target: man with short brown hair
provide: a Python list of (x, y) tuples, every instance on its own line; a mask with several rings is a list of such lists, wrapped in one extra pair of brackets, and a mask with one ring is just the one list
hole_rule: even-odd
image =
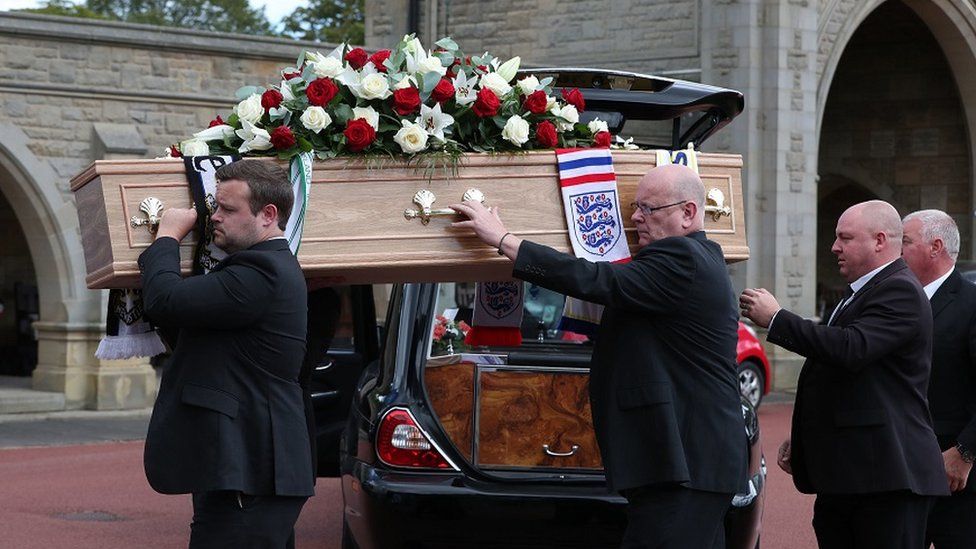
[(768, 341), (806, 357), (798, 382), (791, 436), (780, 448), (777, 463), (792, 476), (798, 491), (817, 494), (813, 523), (820, 547), (827, 549), (870, 547), (922, 548), (926, 518), (934, 496), (948, 494), (942, 462), (925, 400), (931, 360), (932, 322), (929, 304), (921, 287), (901, 257), (902, 226), (897, 211), (888, 203), (876, 200), (850, 206), (838, 219), (832, 251), (838, 258), (839, 271), (851, 288), (824, 325), (805, 319), (780, 307), (775, 298), (765, 289), (746, 289), (739, 299), (743, 314), (760, 326), (769, 328)]
[(921, 210), (904, 217), (903, 258), (918, 278), (931, 304), (934, 324), (932, 370), (928, 391), (928, 401), (940, 447), (952, 496), (938, 498), (928, 518), (926, 545), (933, 543), (936, 549), (960, 549), (976, 547), (976, 487), (973, 481), (973, 462), (976, 449), (976, 286), (964, 279), (955, 267), (960, 241), (959, 232), (955, 222), (947, 213), (937, 210)]
[(230, 164), (217, 171), (216, 211), (211, 215), (215, 243), (230, 255), (206, 275), (181, 278), (179, 243), (196, 225), (196, 210), (173, 208), (165, 210), (154, 241), (140, 256), (146, 316), (160, 327), (180, 330), (172, 358), (164, 373), (146, 438), (145, 467), (150, 486), (164, 494), (193, 493), (193, 514), (189, 544), (192, 549), (234, 548), (281, 549), (294, 546), (293, 527), (306, 500), (315, 493), (310, 444), (299, 374), (305, 351), (307, 296), (303, 273), (282, 232), (292, 207), (291, 185), (284, 171), (265, 160), (249, 159)]

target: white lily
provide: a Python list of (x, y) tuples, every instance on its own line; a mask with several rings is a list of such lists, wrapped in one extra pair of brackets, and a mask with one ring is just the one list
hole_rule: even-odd
[(596, 118), (588, 123), (588, 127), (592, 134), (595, 134), (602, 131), (608, 131), (608, 126), (607, 122), (602, 120), (598, 118)]
[(420, 116), (417, 120), (417, 124), (421, 125), (428, 134), (442, 141), (445, 141), (444, 130), (454, 123), (454, 118), (450, 115), (442, 112), (441, 105), (442, 104), (438, 103), (432, 108), (425, 105), (421, 105), (421, 112)]
[(269, 150), (272, 146), (269, 133), (265, 130), (257, 127), (246, 120), (241, 120), (243, 128), (236, 131), (236, 135), (245, 142), (240, 146), (239, 151), (242, 154), (253, 151)]
[(473, 76), (469, 81), (463, 70), (459, 71), (453, 82), (455, 89), (455, 97), (457, 105), (466, 105), (474, 102), (477, 98), (477, 93), (474, 89), (478, 82), (478, 76)]
[(229, 125), (224, 124), (222, 125), (217, 125), (193, 134), (193, 137), (202, 141), (207, 141), (222, 140), (226, 137), (233, 136), (235, 131), (233, 127)]
[(638, 150), (641, 148), (633, 143), (633, 136), (626, 139), (621, 138), (618, 134), (613, 138), (615, 138), (615, 143), (611, 144), (611, 148), (617, 149), (632, 150)]
[(282, 80), (279, 89), (284, 101), (294, 100), (295, 96), (290, 85), (288, 84), (286, 80)]
[(516, 75), (521, 61), (519, 56), (516, 56), (502, 64), (496, 71), (501, 76), (505, 79), (505, 82), (510, 82)]

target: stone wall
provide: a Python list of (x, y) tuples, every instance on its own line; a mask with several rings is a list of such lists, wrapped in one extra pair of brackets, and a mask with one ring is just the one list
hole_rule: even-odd
[[(659, 74), (670, 71), (685, 71), (697, 77), (699, 66), (699, 0), (642, 0), (620, 1), (583, 0), (575, 2), (507, 0), (485, 2), (474, 0), (420, 1), (421, 23), (418, 30), (422, 40), (427, 44), (443, 36), (454, 36), (466, 53), (475, 54), (487, 51), (499, 57), (521, 56), (526, 65), (589, 66)], [(368, 19), (366, 41), (369, 47), (384, 48), (394, 45), (407, 30), (405, 23), (407, 2), (400, 0), (368, 0), (366, 4)], [(431, 22), (428, 17), (436, 8), (435, 37), (430, 39)]]
[(34, 388), (65, 393), (68, 408), (118, 409), (148, 406), (154, 399), (156, 376), (146, 362), (99, 361), (92, 356), (103, 329), (104, 293), (84, 288), (85, 269), (78, 228), (78, 218), (69, 189), (70, 179), (93, 161), (102, 158), (149, 158), (160, 156), (167, 145), (187, 138), (218, 114), (226, 117), (236, 101), (233, 93), (242, 85), (278, 83), (278, 69), (293, 64), (302, 49), (331, 49), (331, 45), (90, 20), (0, 12), (0, 182), (0, 191), (14, 216), (0, 212), (0, 231), (18, 223), (29, 244), (30, 254), (4, 246), (4, 271), (36, 272), (41, 313), (34, 326), (39, 343), (37, 368), (32, 376)]

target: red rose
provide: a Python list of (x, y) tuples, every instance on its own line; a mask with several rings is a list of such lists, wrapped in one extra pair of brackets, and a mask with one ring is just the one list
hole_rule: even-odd
[(442, 78), (436, 86), (430, 97), (439, 103), (443, 103), (454, 97), (456, 90), (450, 79)]
[(389, 58), (391, 54), (390, 50), (385, 49), (383, 50), (379, 50), (373, 54), (369, 57), (368, 61), (372, 63), (376, 69), (380, 72), (387, 72), (387, 68), (383, 64), (385, 60)]
[(446, 333), (447, 330), (445, 326), (441, 324), (439, 324), (434, 327), (433, 334), (434, 339), (441, 340)]
[(270, 140), (275, 149), (280, 150), (288, 149), (296, 144), (296, 140), (294, 134), (288, 126), (279, 126), (270, 132)]
[(461, 59), (456, 57), (452, 63), (447, 69), (446, 74), (449, 78), (453, 78), (457, 76), (457, 73), (461, 65)]
[(310, 83), (305, 91), (310, 104), (317, 106), (324, 107), (333, 99), (338, 92), (338, 87), (333, 83), (331, 79), (325, 78), (318, 78)]
[(568, 103), (576, 107), (577, 111), (580, 113), (584, 112), (585, 108), (585, 102), (582, 93), (576, 88), (569, 90), (563, 89), (561, 93), (563, 99)]
[(221, 125), (224, 125), (225, 123), (219, 115), (215, 118), (215, 119), (210, 122), (208, 127), (212, 128), (213, 127)]
[(526, 97), (523, 103), (523, 107), (527, 110), (535, 114), (540, 114), (545, 113), (548, 102), (547, 97), (545, 92), (541, 90), (537, 90)]
[(359, 118), (349, 121), (343, 133), (347, 140), (348, 147), (351, 152), (358, 152), (363, 150), (371, 144), (375, 140), (376, 133), (373, 127), (364, 119)]
[(174, 144), (169, 147), (169, 152), (171, 157), (178, 158), (183, 157), (182, 153), (180, 151), (177, 146), (177, 145)]
[(301, 76), (301, 72), (282, 72), (282, 77), (286, 80), (290, 80)]
[(359, 70), (369, 61), (369, 57), (366, 51), (362, 48), (357, 47), (351, 50), (345, 55), (344, 60), (348, 62), (354, 69)]
[(262, 93), (261, 103), (266, 112), (273, 108), (279, 107), (283, 100), (283, 95), (278, 90), (270, 89)]
[(558, 143), (558, 139), (555, 125), (549, 121), (541, 121), (536, 128), (536, 141), (541, 147), (548, 148), (555, 148)]
[(395, 90), (393, 94), (393, 108), (400, 116), (406, 116), (420, 109), (421, 101), (418, 88), (412, 87), (403, 88)]
[(609, 148), (611, 141), (611, 136), (609, 132), (605, 131), (600, 131), (595, 134), (593, 138), (593, 146), (603, 148)]
[(500, 106), (500, 102), (497, 96), (489, 89), (483, 88), (478, 92), (477, 97), (472, 109), (477, 116), (481, 118), (495, 116)]

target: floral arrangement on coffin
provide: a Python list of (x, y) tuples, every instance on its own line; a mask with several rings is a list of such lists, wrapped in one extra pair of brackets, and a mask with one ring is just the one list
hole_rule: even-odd
[(611, 140), (605, 121), (578, 122), (586, 104), (579, 89), (562, 90), (560, 97), (553, 97), (550, 78), (525, 77), (514, 82), (520, 62), (519, 56), (502, 63), (491, 55), (465, 56), (451, 38), (439, 39), (434, 50), (426, 50), (417, 38), (409, 34), (392, 50), (381, 50), (369, 55), (364, 49), (341, 45), (327, 55), (303, 51), (294, 67), (281, 70), (281, 84), (267, 88), (248, 86), (237, 91), (239, 102), (225, 121), (219, 115), (207, 129), (170, 148), (169, 156), (220, 154), (236, 154), (290, 158), (302, 152), (312, 152), (322, 160), (345, 154), (379, 153), (392, 156), (439, 152), (454, 158), (465, 152), (508, 152), (565, 147), (610, 146)]
[(461, 350), (466, 348), (464, 341), (471, 328), (466, 322), (462, 321), (456, 322), (441, 315), (437, 315), (433, 330), (432, 356), (448, 354), (454, 354)]

